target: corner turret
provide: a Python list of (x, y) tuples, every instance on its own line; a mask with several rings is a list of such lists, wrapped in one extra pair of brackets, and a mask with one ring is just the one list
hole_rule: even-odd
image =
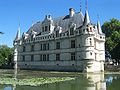
[(86, 10), (84, 20), (83, 25), (88, 25), (90, 22), (89, 13), (88, 15), (88, 10)]

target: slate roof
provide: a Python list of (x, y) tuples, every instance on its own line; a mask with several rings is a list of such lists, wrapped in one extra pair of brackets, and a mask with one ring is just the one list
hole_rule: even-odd
[[(69, 27), (69, 24), (72, 23), (76, 24), (76, 28), (81, 27), (79, 26), (83, 25), (84, 17), (82, 13), (83, 12), (80, 12), (76, 13), (72, 16), (74, 17), (71, 17), (68, 15), (63, 16), (58, 18), (54, 18), (52, 19), (54, 24), (54, 26), (58, 26), (62, 27), (63, 32), (64, 31), (67, 31)], [(29, 30), (28, 29), (27, 34), (30, 34), (31, 30), (33, 30), (39, 34), (41, 32), (42, 22), (38, 21), (40, 22), (38, 22), (31, 26)]]

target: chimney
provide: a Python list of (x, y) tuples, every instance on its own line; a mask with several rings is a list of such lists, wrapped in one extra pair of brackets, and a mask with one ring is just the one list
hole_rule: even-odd
[(73, 17), (74, 13), (75, 13), (73, 8), (70, 8), (69, 11), (69, 16), (72, 17)]

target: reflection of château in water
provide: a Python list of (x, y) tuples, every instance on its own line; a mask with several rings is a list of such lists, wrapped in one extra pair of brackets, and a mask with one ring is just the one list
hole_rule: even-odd
[(87, 76), (88, 82), (90, 86), (87, 87), (87, 90), (106, 90), (106, 83), (104, 79), (104, 74), (93, 74), (95, 75), (91, 74), (87, 74)]
[[(26, 86), (22, 85), (24, 86), (17, 85), (13, 84), (15, 85), (5, 85), (1, 84), (0, 86), (0, 90), (119, 90), (120, 88), (120, 75), (110, 75), (112, 74), (105, 75), (105, 76), (104, 78), (104, 74), (82, 74), (78, 77), (75, 78), (77, 79), (70, 81), (62, 82), (50, 84), (48, 84), (37, 86), (33, 87), (35, 86)], [(0, 82), (2, 82), (1, 80)]]
[(84, 17), (81, 9), (80, 12), (75, 12), (73, 8), (69, 8), (69, 15), (66, 15), (62, 17), (54, 19), (49, 15), (45, 17), (45, 18), (42, 22), (38, 22), (31, 26), (29, 30), (21, 36), (20, 35), (20, 29), (19, 29), (15, 39), (14, 41), (15, 51), (14, 55), (14, 59), (18, 61), (18, 67), (22, 69), (33, 69), (48, 70), (67, 71), (80, 71), (93, 72), (97, 72), (104, 71), (105, 50), (104, 47), (105, 40), (105, 36), (102, 32), (101, 27), (99, 22), (98, 21), (97, 25), (90, 22), (89, 16), (87, 8), (86, 9)]

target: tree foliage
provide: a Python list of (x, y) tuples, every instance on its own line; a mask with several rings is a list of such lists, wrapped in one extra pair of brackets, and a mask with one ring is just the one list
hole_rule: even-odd
[(112, 58), (117, 59), (118, 59), (119, 56), (120, 58), (120, 50), (116, 48), (120, 48), (120, 21), (114, 18), (112, 19), (111, 20), (106, 22), (102, 25), (102, 29), (106, 36), (106, 40), (105, 45), (106, 51), (110, 52), (110, 53), (112, 56)]
[(6, 45), (0, 45), (0, 65), (7, 65), (11, 63), (13, 59), (13, 48), (10, 48)]

